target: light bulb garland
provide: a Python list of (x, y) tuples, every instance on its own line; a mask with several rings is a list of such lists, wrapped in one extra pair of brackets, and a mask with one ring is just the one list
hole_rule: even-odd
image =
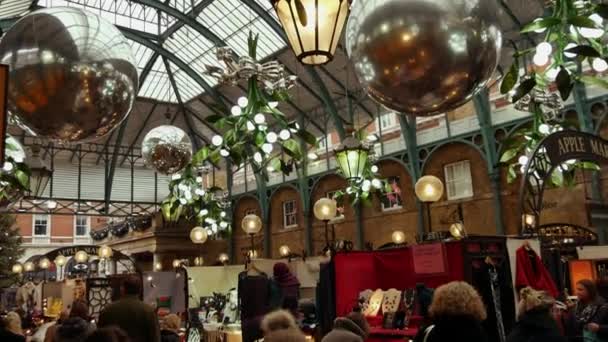
[(227, 197), (227, 193), (218, 187), (204, 188), (200, 181), (202, 178), (197, 170), (192, 165), (188, 165), (182, 172), (180, 177), (173, 180), (169, 183), (170, 195), (161, 203), (161, 209), (164, 219), (171, 222), (176, 222), (182, 217), (188, 220), (195, 220), (197, 224), (207, 229), (207, 235), (214, 237), (227, 237), (230, 232), (231, 223), (226, 212), (230, 204)]

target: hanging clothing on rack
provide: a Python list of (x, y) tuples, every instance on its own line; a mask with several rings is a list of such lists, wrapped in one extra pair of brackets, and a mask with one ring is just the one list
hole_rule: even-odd
[(555, 284), (551, 276), (534, 250), (525, 245), (516, 250), (516, 280), (515, 282), (517, 290), (529, 286), (537, 290), (545, 291), (550, 295), (557, 299), (559, 293)]
[(243, 272), (239, 274), (238, 293), (240, 307), (243, 342), (252, 342), (263, 337), (263, 333), (261, 330), (261, 321), (264, 315), (270, 311), (270, 307), (271, 287), (270, 280), (265, 273), (253, 274), (248, 274), (248, 272)]

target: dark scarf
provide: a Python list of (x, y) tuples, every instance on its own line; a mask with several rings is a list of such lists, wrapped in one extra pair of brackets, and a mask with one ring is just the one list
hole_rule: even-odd
[(286, 264), (282, 262), (274, 264), (273, 271), (274, 278), (281, 288), (282, 287), (299, 286), (300, 284), (298, 280), (291, 272)]
[(578, 325), (585, 325), (591, 322), (592, 318), (594, 317), (601, 305), (597, 302), (593, 302), (584, 306), (579, 303), (577, 304), (575, 312), (575, 317)]

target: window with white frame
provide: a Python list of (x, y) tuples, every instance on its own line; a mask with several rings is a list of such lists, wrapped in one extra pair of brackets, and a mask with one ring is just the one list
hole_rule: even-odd
[(289, 200), (284, 202), (283, 203), (283, 227), (286, 228), (292, 228), (297, 226), (297, 216), (296, 201), (294, 200)]
[(45, 214), (34, 214), (33, 217), (33, 234), (31, 234), (35, 237), (46, 237), (50, 236), (50, 232), (49, 223), (50, 219), (49, 215)]
[[(401, 190), (399, 182), (400, 178), (396, 176), (392, 176), (387, 178), (387, 185), (388, 185), (386, 194), (381, 198), (381, 202), (382, 210), (385, 211), (400, 209), (402, 208), (402, 201)], [(390, 186), (390, 190), (388, 189)]]
[[(343, 204), (341, 205), (337, 205), (337, 208), (336, 217), (331, 221), (344, 219), (344, 212), (345, 208)], [(326, 192), (326, 198), (332, 199), (336, 200), (335, 196), (338, 191), (339, 190), (336, 190), (332, 191)]]
[(88, 216), (77, 215), (75, 216), (74, 227), (74, 236), (77, 237), (87, 237), (89, 236), (90, 226), (90, 217)]
[(472, 181), (470, 167), (470, 160), (464, 160), (454, 163), (448, 164), (444, 166), (445, 179), (447, 192), (447, 200), (453, 200), (472, 197), (473, 195)]
[(379, 123), (380, 129), (384, 131), (392, 129), (397, 127), (397, 119), (395, 113), (391, 112), (387, 113), (379, 116), (378, 121), (379, 119)]

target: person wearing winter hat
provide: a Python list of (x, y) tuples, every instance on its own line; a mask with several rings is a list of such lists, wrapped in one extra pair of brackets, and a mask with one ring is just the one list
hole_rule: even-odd
[(534, 342), (567, 342), (567, 339), (560, 334), (556, 321), (551, 315), (551, 310), (554, 306), (555, 300), (550, 296), (544, 292), (535, 290), (530, 287), (526, 287), (520, 290), (520, 301), (518, 304), (518, 320), (508, 337), (506, 342), (517, 342), (521, 341)]
[(298, 307), (300, 283), (296, 276), (291, 272), (287, 264), (283, 262), (278, 262), (273, 267), (273, 273), (274, 279), (281, 291), (281, 299), (280, 308), (290, 311), (292, 315), (296, 316), (298, 313)]
[(264, 342), (306, 342), (306, 337), (297, 326), (294, 318), (287, 310), (278, 310), (268, 314), (263, 318), (261, 326), (264, 333)]
[(340, 317), (335, 320), (333, 330), (322, 339), (322, 342), (363, 342), (369, 336), (369, 326), (364, 316), (359, 312), (352, 312), (345, 317)]

